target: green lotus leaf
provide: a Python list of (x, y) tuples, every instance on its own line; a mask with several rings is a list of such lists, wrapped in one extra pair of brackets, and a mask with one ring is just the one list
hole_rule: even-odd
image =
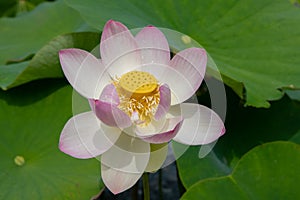
[(78, 200), (90, 198), (98, 193), (103, 187), (100, 177), (100, 164), (96, 159), (82, 160), (73, 158), (59, 151), (58, 144), (60, 133), (65, 123), (72, 115), (72, 88), (65, 85), (64, 81), (53, 81), (36, 82), (19, 87), (6, 92), (0, 91), (0, 107), (1, 111), (0, 116), (0, 156), (1, 160), (0, 165), (0, 199), (18, 200), (21, 199), (31, 199), (60, 200), (71, 199)]
[(170, 28), (190, 36), (205, 48), (214, 60), (218, 67), (222, 75), (228, 78), (231, 82), (225, 82), (236, 90), (241, 97), (241, 89), (237, 86), (239, 82), (244, 85), (246, 93), (245, 97), (246, 99), (245, 105), (260, 107), (270, 107), (269, 101), (278, 99), (282, 97), (283, 93), (280, 89), (284, 87), (289, 87), (300, 88), (300, 67), (300, 57), (299, 53), (300, 39), (300, 28), (299, 24), (300, 18), (299, 6), (295, 6), (295, 4), (288, 1), (276, 0), (232, 0), (226, 1), (218, 0), (208, 1), (200, 0), (196, 1), (190, 0), (186, 1), (172, 0), (165, 1), (163, 4), (159, 1), (155, 0), (148, 1), (128, 0), (121, 1), (113, 0), (108, 2), (103, 0), (66, 0), (67, 4), (80, 12), (84, 19), (95, 28), (101, 30), (105, 22), (110, 19), (118, 20), (133, 28), (145, 26), (151, 24), (159, 27)]
[(26, 62), (17, 62), (13, 64), (6, 65), (0, 66), (0, 84), (1, 88), (5, 90), (22, 84), (33, 80), (45, 78), (50, 78), (63, 77), (63, 75), (59, 61), (58, 54), (59, 50), (66, 48), (80, 48), (89, 51), (93, 50), (93, 48), (99, 44), (100, 33), (90, 32), (81, 32), (79, 33), (72, 33), (58, 36), (52, 40), (44, 46), (31, 58)]
[(281, 141), (277, 142), (267, 143), (254, 148), (241, 158), (231, 174), (227, 176), (216, 178), (206, 179), (195, 184), (187, 190), (181, 199), (184, 200), (194, 200), (203, 199), (210, 200), (222, 199), (226, 200), (237, 199), (241, 200), (258, 199), (286, 199), (290, 200), (299, 198), (300, 192), (297, 184), (300, 179), (300, 175), (298, 172), (298, 167), (300, 164), (300, 146), (294, 143)]

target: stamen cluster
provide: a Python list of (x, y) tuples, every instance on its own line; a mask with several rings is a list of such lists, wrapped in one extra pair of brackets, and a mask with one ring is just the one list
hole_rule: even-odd
[(158, 106), (160, 99), (159, 89), (159, 85), (156, 80), (154, 76), (146, 72), (135, 71), (131, 71), (114, 80), (113, 83), (116, 88), (118, 95), (119, 95), (120, 103), (118, 107), (129, 116), (131, 117), (132, 121), (136, 124), (141, 126), (145, 126), (149, 124), (152, 120), (154, 116)]

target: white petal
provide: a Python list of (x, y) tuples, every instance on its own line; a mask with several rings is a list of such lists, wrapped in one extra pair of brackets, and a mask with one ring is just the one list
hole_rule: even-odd
[(118, 138), (120, 134), (120, 130), (116, 128), (109, 127), (101, 123), (94, 114), (93, 112), (85, 112), (87, 113), (82, 113), (71, 118), (66, 124), (61, 133), (60, 137), (59, 146), (60, 150), (67, 154), (77, 158), (90, 158), (95, 157), (103, 153), (109, 149), (115, 142)]
[(171, 60), (170, 65), (175, 70), (179, 72), (184, 78), (184, 80), (178, 80), (179, 87), (173, 88), (173, 85), (169, 85), (179, 100), (178, 104), (186, 100), (192, 96), (196, 91), (199, 87), (205, 75), (207, 59), (206, 53), (204, 49), (196, 48), (190, 48), (182, 51), (176, 54)]
[(164, 163), (168, 153), (168, 143), (165, 143), (161, 144), (151, 144), (150, 146), (151, 148), (150, 159), (147, 166), (145, 171), (150, 172), (154, 172), (160, 169), (163, 164)]
[(177, 134), (173, 139), (178, 142), (189, 145), (199, 145), (211, 143), (217, 139), (225, 133), (225, 128), (223, 123), (219, 116), (211, 109), (201, 105), (195, 104), (184, 103), (173, 108), (171, 106), (170, 113), (174, 109), (178, 109), (179, 106), (181, 110), (181, 114), (184, 119), (181, 127)]
[(149, 73), (153, 75), (160, 83), (168, 85), (171, 91), (171, 105), (174, 105), (182, 102), (188, 99), (191, 95), (195, 93), (195, 87), (191, 84), (189, 79), (184, 76), (184, 74), (183, 74), (172, 67), (167, 65), (161, 65), (153, 63), (154, 64), (144, 65), (137, 69), (138, 70), (144, 71)]
[(117, 194), (122, 192), (132, 187), (139, 179), (141, 177), (143, 173), (130, 173), (117, 170), (114, 169), (101, 164), (101, 176), (103, 181), (106, 186), (113, 194)]
[(101, 61), (88, 52), (78, 49), (64, 49), (59, 52), (59, 56), (63, 71), (66, 77), (75, 90), (83, 96), (87, 98), (98, 98), (104, 86), (108, 83), (110, 79), (103, 66)]
[(135, 132), (137, 136), (141, 137), (145, 137), (152, 136), (159, 133), (163, 132), (165, 131), (162, 131), (166, 129), (167, 119), (165, 118), (162, 119), (157, 121), (156, 120), (152, 120), (147, 126), (138, 126), (134, 127), (134, 132)]
[(103, 29), (100, 46), (100, 50), (101, 56), (103, 63), (109, 74), (113, 77), (117, 76), (119, 77), (123, 74), (130, 71), (134, 70), (138, 66), (140, 65), (141, 61), (140, 53), (138, 49), (138, 46), (133, 36), (129, 30), (122, 23), (111, 20), (106, 23)]
[(149, 160), (150, 152), (150, 147), (149, 143), (147, 143), (137, 138), (132, 137), (123, 132), (120, 137), (117, 141), (114, 146), (112, 146), (109, 150), (102, 154), (101, 158), (101, 162), (108, 167), (112, 168), (119, 171), (130, 173), (142, 173), (145, 169)]
[[(136, 134), (143, 140), (150, 143), (158, 144), (168, 142), (173, 138), (174, 138), (181, 126), (182, 120), (183, 120), (181, 116), (177, 116), (179, 117), (170, 118), (156, 122), (157, 121), (152, 121), (148, 126), (144, 127), (136, 127)], [(158, 122), (162, 121), (162, 123)]]
[(160, 100), (155, 114), (154, 117), (155, 120), (159, 120), (165, 116), (168, 111), (170, 107), (171, 101), (171, 92), (169, 86), (166, 84), (164, 84), (159, 87), (160, 96)]
[(157, 28), (152, 26), (149, 26), (144, 28), (137, 34), (135, 38), (141, 51), (142, 61), (143, 64), (155, 63), (162, 64), (168, 64), (170, 60), (170, 55), (168, 42), (166, 38), (162, 32)]

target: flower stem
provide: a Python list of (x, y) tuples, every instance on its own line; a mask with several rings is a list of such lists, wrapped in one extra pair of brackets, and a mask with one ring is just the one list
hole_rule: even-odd
[(158, 181), (159, 189), (159, 199), (162, 200), (163, 200), (163, 196), (162, 185), (162, 169), (159, 169), (159, 173), (158, 171), (159, 175)]
[(150, 195), (149, 180), (148, 173), (145, 172), (143, 175), (143, 184), (144, 196), (144, 200), (150, 200)]
[(131, 193), (132, 197), (131, 195), (132, 199), (133, 200), (138, 200), (138, 184), (139, 186), (138, 181), (132, 188), (132, 195)]

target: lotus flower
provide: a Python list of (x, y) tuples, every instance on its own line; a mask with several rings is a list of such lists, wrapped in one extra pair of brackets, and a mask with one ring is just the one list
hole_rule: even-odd
[(64, 49), (59, 52), (60, 62), (65, 76), (76, 91), (88, 99), (92, 111), (73, 116), (66, 124), (60, 136), (59, 147), (61, 151), (76, 158), (86, 159), (101, 155), (101, 173), (103, 181), (108, 188), (115, 194), (119, 193), (133, 186), (145, 171), (156, 171), (162, 166), (167, 154), (167, 143), (172, 139), (178, 142), (189, 145), (198, 145), (211, 143), (220, 137), (225, 131), (223, 122), (214, 111), (202, 105), (183, 102), (191, 97), (199, 87), (205, 74), (207, 59), (205, 50), (200, 48), (189, 48), (177, 53), (171, 60), (169, 45), (164, 35), (157, 27), (149, 26), (144, 28), (134, 36), (122, 23), (110, 20), (104, 27), (101, 39), (100, 48), (101, 60), (90, 53), (79, 49)]

